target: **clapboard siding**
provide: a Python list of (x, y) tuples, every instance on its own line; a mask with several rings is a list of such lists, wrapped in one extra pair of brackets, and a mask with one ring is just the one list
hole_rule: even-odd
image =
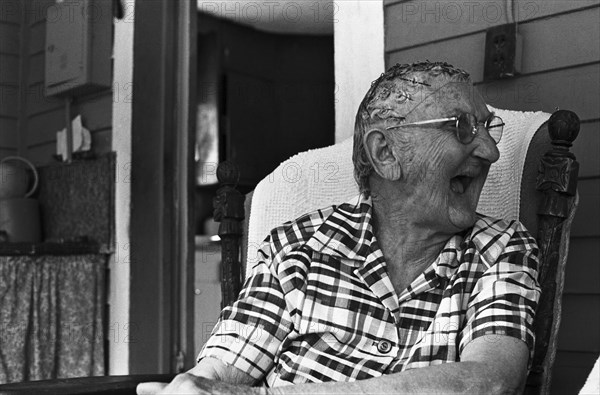
[[(600, 7), (571, 13), (527, 23), (520, 25), (519, 31), (523, 38), (523, 53), (522, 72), (526, 74), (545, 70), (564, 67), (598, 61), (600, 57), (600, 47), (597, 42), (600, 35)], [(568, 45), (562, 45), (560, 51), (556, 50), (557, 43), (568, 43)], [(580, 30), (580, 26), (586, 26), (585, 34)], [(560, 29), (555, 28), (560, 25)]]
[(19, 51), (19, 25), (12, 24), (0, 22), (0, 53), (5, 54), (11, 54), (18, 55)]
[[(387, 66), (397, 63), (409, 63), (417, 60), (446, 61), (469, 71), (478, 88), (488, 103), (499, 108), (552, 112), (557, 108), (574, 110), (583, 121), (580, 134), (572, 149), (581, 164), (579, 186), (580, 203), (572, 227), (570, 253), (568, 259), (562, 321), (552, 393), (577, 393), (600, 351), (600, 320), (598, 313), (600, 305), (600, 161), (598, 153), (600, 149), (600, 49), (598, 43), (600, 32), (600, 1), (544, 1), (516, 2), (519, 30), (523, 38), (522, 74), (515, 78), (491, 82), (483, 82), (483, 69), (485, 45), (485, 29), (491, 26), (507, 23), (506, 15), (498, 21), (484, 18), (481, 13), (484, 6), (499, 7), (506, 13), (506, 1), (467, 2), (409, 1), (384, 1), (385, 35), (385, 57)], [(443, 7), (457, 8), (479, 7), (479, 14), (474, 13), (472, 20), (457, 21), (443, 15)], [(436, 21), (436, 6), (439, 16)]]
[[(65, 127), (64, 100), (45, 96), (44, 84), (46, 17), (47, 10), (55, 4), (54, 0), (2, 0), (0, 9), (0, 152), (13, 154), (17, 152), (31, 159), (38, 165), (46, 164), (54, 160), (51, 156), (55, 153), (56, 132)], [(105, 153), (111, 150), (112, 94), (110, 89), (103, 92), (76, 98), (72, 105), (72, 118), (81, 115), (83, 125), (91, 132), (94, 153)]]
[(20, 0), (2, 0), (0, 3), (0, 23), (6, 24), (10, 24), (18, 26), (21, 21), (21, 17)]
[[(109, 128), (92, 131), (90, 131), (91, 138), (92, 142), (92, 146), (95, 148), (95, 152), (109, 152), (112, 140), (112, 128)], [(50, 152), (47, 150), (56, 150), (55, 140), (55, 136), (53, 136), (47, 140), (51, 140), (52, 141), (42, 140), (36, 143), (30, 143), (28, 147), (29, 150), (36, 150), (39, 152)]]
[(600, 244), (596, 237), (575, 237), (571, 239), (570, 248), (567, 265), (568, 271), (565, 277), (565, 287), (564, 292), (569, 295), (584, 294), (592, 294), (596, 295), (600, 294), (600, 262), (597, 261), (600, 256)]
[(49, 8), (54, 6), (55, 2), (54, 0), (22, 0), (27, 10), (27, 22), (31, 28), (37, 24), (44, 24), (45, 22), (47, 11)]
[[(24, 76), (24, 107), (21, 111), (24, 129), (20, 131), (25, 137), (24, 154), (38, 164), (45, 164), (53, 161), (52, 155), (56, 152), (56, 132), (65, 128), (65, 99), (46, 96), (44, 87), (45, 59), (46, 11), (55, 4), (53, 0), (25, 0), (22, 5), (27, 11), (27, 19), (23, 35), (21, 55), (27, 57), (21, 63)], [(97, 154), (111, 151), (112, 95), (111, 89), (102, 92), (74, 98), (71, 108), (72, 119), (80, 114), (83, 125), (92, 133), (92, 150)]]
[[(384, 10), (385, 14), (385, 47), (388, 52), (447, 39), (453, 37), (483, 31), (490, 27), (507, 23), (512, 20), (506, 11), (506, 1), (502, 0), (475, 2), (464, 1), (444, 2), (428, 0), (424, 1), (420, 0), (386, 5)], [(599, 6), (599, 1), (594, 1), (538, 1), (516, 2), (515, 15), (517, 21), (522, 25), (547, 18), (553, 19), (557, 16), (584, 8)]]
[[(63, 107), (55, 110), (39, 113), (33, 116), (28, 119), (28, 145), (27, 154), (30, 159), (39, 164), (45, 164), (52, 161), (52, 155), (56, 150), (55, 146), (56, 142), (56, 132), (65, 128), (64, 113)], [(111, 108), (101, 107), (97, 105), (106, 105), (106, 101), (110, 101), (110, 92), (104, 96), (108, 96), (108, 100), (100, 100), (74, 107), (73, 116), (81, 115), (82, 123), (90, 132), (92, 136), (92, 148), (93, 152), (99, 154), (111, 151), (112, 132), (111, 125)], [(109, 125), (108, 127), (97, 125)], [(46, 124), (45, 120), (51, 121)]]
[(29, 116), (28, 121), (28, 129), (31, 131), (29, 135), (29, 145), (38, 145), (42, 143), (49, 143), (55, 141), (56, 137), (56, 132), (64, 128), (65, 126), (65, 116), (64, 111), (60, 110), (47, 112)]
[(16, 155), (18, 152), (16, 148), (12, 149), (4, 148), (0, 147), (0, 158), (3, 158), (7, 156)]
[[(594, 8), (530, 22), (520, 25), (519, 30), (523, 38), (523, 46), (521, 70), (521, 74), (528, 74), (537, 73), (551, 69), (556, 69), (595, 62), (600, 58), (600, 46), (597, 41), (600, 34), (600, 8)], [(387, 64), (408, 63), (429, 58), (433, 52), (436, 60), (445, 61), (469, 71), (474, 82), (478, 83), (482, 81), (484, 71), (482, 59), (485, 47), (485, 31), (475, 33), (446, 40), (442, 43), (437, 42), (388, 53)], [(557, 42), (572, 43), (560, 51), (555, 50)], [(589, 26), (585, 34), (581, 34), (580, 25)], [(477, 49), (481, 51), (482, 56), (473, 56), (473, 51)], [(557, 25), (569, 27), (561, 30), (556, 28)], [(586, 52), (580, 49), (587, 48)]]
[[(600, 353), (600, 331), (596, 330), (600, 325), (600, 295), (567, 294), (563, 299), (563, 311), (561, 325), (561, 329), (559, 333), (559, 342), (563, 351), (591, 352)], [(577, 333), (577, 336), (573, 336), (572, 333)]]
[(0, 84), (0, 116), (12, 118), (18, 116), (19, 90), (17, 86), (13, 86), (5, 85)]
[[(96, 131), (110, 129), (111, 127), (111, 115), (112, 95), (109, 91), (98, 95), (91, 95), (74, 101), (72, 105), (72, 113), (81, 115), (83, 124), (92, 133)], [(58, 100), (56, 107), (51, 106), (49, 111), (41, 111), (35, 114), (31, 114), (28, 119), (29, 136), (28, 140), (30, 145), (38, 145), (44, 143), (53, 143), (56, 138), (56, 132), (64, 128), (65, 124), (64, 103)], [(44, 109), (46, 106), (39, 106), (38, 111)]]
[(458, 37), (447, 41), (443, 44), (437, 43), (424, 44), (419, 46), (386, 53), (386, 64), (390, 65), (410, 63), (417, 61), (426, 60), (445, 61), (469, 72), (476, 83), (483, 80), (483, 64), (479, 58), (472, 56), (473, 48), (483, 48), (485, 44), (485, 33), (479, 33)]
[(27, 151), (27, 155), (28, 159), (32, 161), (36, 166), (42, 166), (52, 162), (53, 155), (57, 154), (56, 153), (56, 148), (54, 144), (42, 144), (44, 145), (32, 146), (28, 147)]
[[(592, 120), (594, 121), (586, 122), (581, 124), (580, 133), (578, 139), (574, 145), (572, 150), (580, 163), (579, 177), (584, 178), (597, 177), (600, 173), (600, 120)], [(583, 145), (579, 141), (586, 141)]]
[(0, 53), (0, 85), (16, 85), (14, 82), (18, 80), (19, 74), (19, 60), (18, 56), (4, 53)]
[[(30, 55), (29, 56), (28, 84), (31, 85), (43, 84), (44, 80), (45, 66), (45, 52), (38, 52)], [(42, 38), (45, 40), (45, 34)], [(33, 37), (30, 38), (33, 39)]]
[(0, 117), (0, 148), (5, 149), (11, 150), (16, 149), (18, 143), (17, 139), (17, 135), (18, 123), (16, 117), (10, 118)]
[(29, 84), (25, 93), (26, 99), (26, 108), (23, 114), (30, 119), (33, 116), (53, 111), (63, 111), (64, 105), (64, 99), (53, 97), (49, 97), (45, 95), (45, 90), (43, 82), (39, 83)]
[[(525, 111), (535, 111), (540, 110), (548, 112), (552, 112), (557, 108), (574, 110), (582, 120), (593, 120), (599, 118), (600, 98), (598, 94), (598, 87), (600, 83), (600, 63), (589, 65), (553, 71), (532, 75), (521, 76), (513, 79), (479, 84), (478, 88), (488, 103), (498, 108)], [(585, 139), (578, 139), (574, 144), (588, 144)]]
[(29, 32), (30, 40), (30, 44), (28, 50), (29, 55), (36, 55), (43, 52), (45, 48), (45, 44), (46, 24), (44, 23), (39, 23), (30, 27)]
[(18, 9), (14, 1), (7, 1), (2, 3), (0, 10), (0, 158), (9, 155), (17, 154), (18, 140), (19, 88), (18, 90), (19, 66), (20, 34), (20, 26), (18, 22)]
[[(600, 238), (600, 178), (594, 178), (592, 179), (581, 179), (578, 184), (579, 202), (579, 206), (574, 218), (571, 230), (571, 237), (591, 237)], [(600, 264), (600, 259), (596, 259), (597, 264)]]

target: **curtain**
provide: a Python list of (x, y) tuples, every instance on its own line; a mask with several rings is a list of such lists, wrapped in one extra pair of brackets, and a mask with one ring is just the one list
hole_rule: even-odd
[(104, 375), (104, 341), (105, 281), (107, 256), (98, 254), (55, 256), (0, 256), (0, 383), (100, 375)]

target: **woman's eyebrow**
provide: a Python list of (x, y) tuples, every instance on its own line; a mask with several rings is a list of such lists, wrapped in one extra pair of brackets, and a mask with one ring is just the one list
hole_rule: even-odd
[(460, 108), (456, 107), (446, 112), (446, 117), (450, 118), (451, 117), (455, 117), (462, 113), (463, 113), (467, 112), (463, 110)]

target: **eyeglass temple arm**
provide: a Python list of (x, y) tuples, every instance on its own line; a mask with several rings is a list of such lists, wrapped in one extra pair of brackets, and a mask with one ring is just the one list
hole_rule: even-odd
[(491, 129), (500, 127), (504, 127), (506, 125), (503, 121), (502, 123), (496, 125), (492, 125), (488, 127), (487, 128), (487, 129)]
[(397, 125), (391, 126), (386, 128), (386, 130), (407, 126), (416, 125), (428, 124), (435, 123), (457, 120), (457, 118), (455, 117), (448, 117), (450, 118), (445, 118), (435, 119), (423, 121), (412, 122), (404, 124)]

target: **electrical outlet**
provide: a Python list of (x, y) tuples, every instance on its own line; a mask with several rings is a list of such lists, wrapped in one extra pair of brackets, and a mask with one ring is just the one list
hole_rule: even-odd
[(484, 69), (484, 80), (487, 81), (513, 77), (520, 73), (522, 45), (521, 36), (516, 32), (516, 26), (514, 23), (497, 26), (487, 29), (486, 34), (486, 39)]

